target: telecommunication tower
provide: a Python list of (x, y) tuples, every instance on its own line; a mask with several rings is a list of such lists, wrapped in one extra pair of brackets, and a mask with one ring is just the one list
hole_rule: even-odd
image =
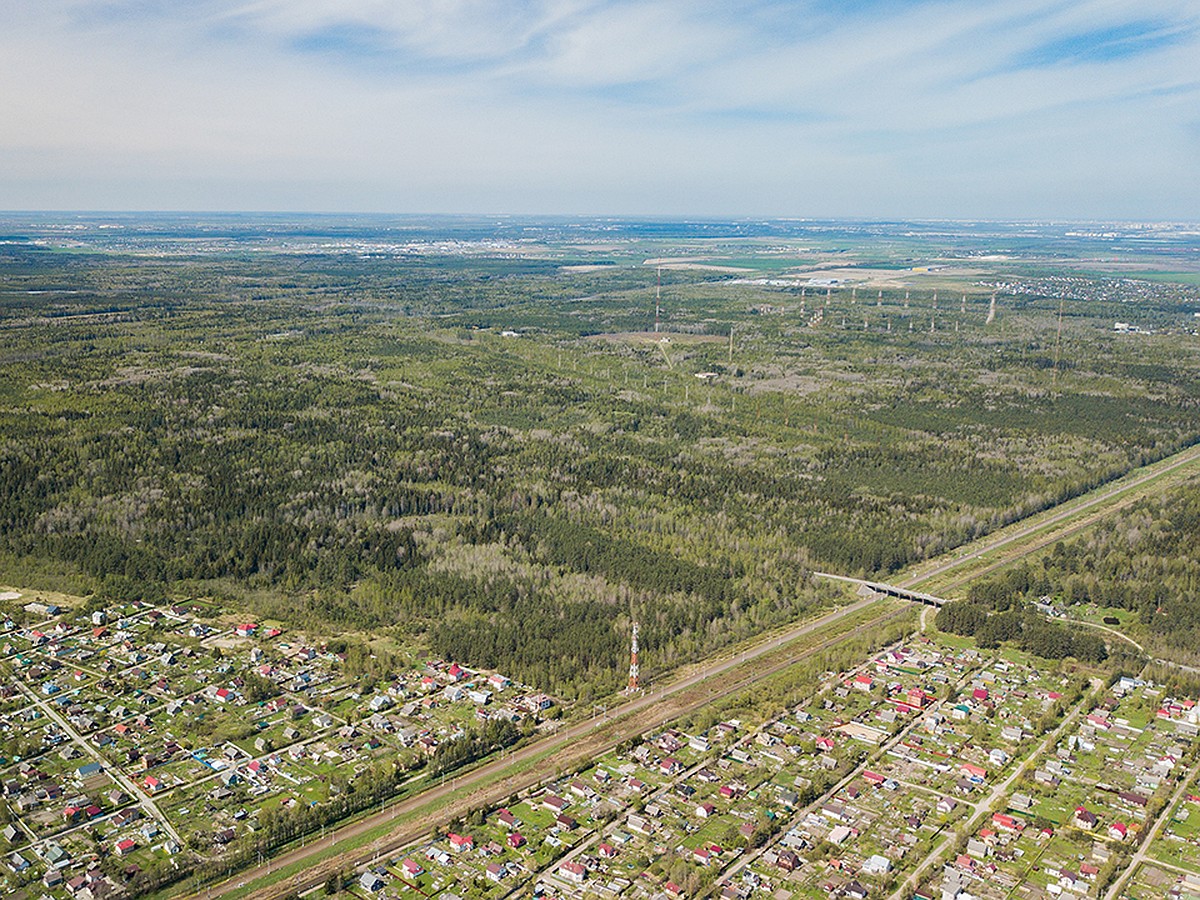
[(631, 658), (629, 670), (629, 681), (627, 689), (627, 693), (633, 693), (641, 690), (641, 686), (639, 682), (639, 648), (638, 641), (639, 627), (636, 621), (632, 627)]

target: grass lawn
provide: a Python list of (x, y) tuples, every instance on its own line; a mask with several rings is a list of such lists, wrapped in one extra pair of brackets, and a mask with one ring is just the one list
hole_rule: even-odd
[(1184, 840), (1170, 840), (1163, 834), (1154, 842), (1149, 855), (1156, 860), (1195, 872), (1200, 873), (1200, 849), (1195, 842)]
[(540, 805), (533, 806), (526, 800), (509, 809), (524, 824), (526, 828), (544, 832), (548, 831), (553, 825), (555, 821), (555, 815)]
[(1058, 798), (1047, 798), (1036, 803), (1030, 812), (1033, 816), (1043, 818), (1059, 827), (1069, 819), (1074, 806), (1068, 806)]

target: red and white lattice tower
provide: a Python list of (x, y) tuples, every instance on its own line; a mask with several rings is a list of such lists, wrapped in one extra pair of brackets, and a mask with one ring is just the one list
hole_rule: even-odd
[(635, 622), (632, 627), (631, 660), (629, 671), (629, 681), (627, 689), (627, 693), (632, 693), (641, 689), (639, 681), (639, 661), (638, 657), (639, 651), (638, 640), (639, 626)]

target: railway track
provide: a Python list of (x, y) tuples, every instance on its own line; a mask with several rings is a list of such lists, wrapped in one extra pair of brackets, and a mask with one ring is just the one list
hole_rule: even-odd
[[(730, 696), (782, 671), (797, 661), (798, 656), (822, 652), (858, 634), (861, 628), (882, 626), (909, 613), (908, 608), (882, 602), (879, 615), (848, 631), (842, 631), (816, 643), (792, 647), (801, 638), (835, 625), (838, 621), (880, 602), (865, 598), (805, 624), (797, 626), (736, 655), (711, 661), (610, 711), (607, 722), (583, 721), (429, 789), (388, 809), (344, 826), (331, 835), (334, 845), (355, 840), (395, 818), (406, 820), (376, 840), (332, 856), (325, 855), (331, 844), (319, 841), (291, 849), (258, 867), (243, 872), (223, 882), (198, 889), (188, 896), (213, 900), (235, 895), (256, 900), (275, 900), (318, 887), (334, 872), (358, 867), (427, 839), (432, 829), (476, 809), (500, 803), (513, 794), (530, 789), (546, 779), (546, 772), (567, 771), (627, 740), (724, 697)], [(308, 860), (314, 861), (299, 874), (273, 879), (269, 876)], [(523, 768), (542, 756), (535, 768)]]

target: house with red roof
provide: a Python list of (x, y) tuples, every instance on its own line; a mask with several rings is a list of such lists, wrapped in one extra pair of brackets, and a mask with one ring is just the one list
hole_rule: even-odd
[(1000, 813), (995, 813), (992, 818), (992, 822), (998, 829), (1009, 832), (1019, 833), (1025, 829), (1025, 822), (1011, 815)]
[(414, 878), (419, 877), (425, 871), (421, 865), (411, 858), (406, 858), (401, 864), (401, 870), (407, 877)]
[(985, 769), (972, 763), (963, 763), (960, 767), (960, 772), (967, 778), (973, 782), (978, 783), (982, 782), (986, 777), (987, 773)]
[(559, 866), (559, 870), (565, 878), (577, 884), (582, 884), (586, 878), (587, 870), (583, 864), (575, 861), (566, 861)]
[(469, 851), (474, 848), (474, 843), (473, 836), (469, 835), (462, 835), (455, 833), (450, 833), (448, 836), (450, 848), (456, 852)]

